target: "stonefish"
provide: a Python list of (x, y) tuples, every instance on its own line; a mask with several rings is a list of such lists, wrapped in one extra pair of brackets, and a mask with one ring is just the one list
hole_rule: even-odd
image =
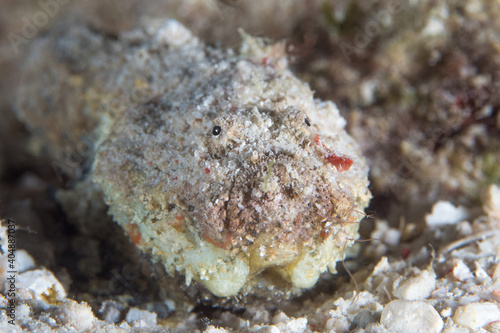
[(157, 262), (161, 262), (170, 275), (184, 276), (186, 285), (201, 285), (217, 296), (282, 294), (290, 295), (315, 285), (320, 275), (328, 269), (335, 273), (336, 262), (343, 259), (345, 247), (351, 245), (357, 237), (358, 224), (371, 197), (367, 178), (368, 168), (357, 145), (344, 129), (345, 122), (334, 103), (315, 99), (308, 85), (296, 78), (289, 69), (283, 44), (270, 44), (242, 33), (242, 44), (239, 51), (206, 45), (176, 20), (147, 22), (144, 26), (117, 36), (109, 36), (92, 30), (81, 24), (57, 25), (43, 37), (31, 43), (29, 56), (25, 63), (17, 103), (18, 114), (53, 156), (65, 155), (69, 147), (80, 147), (86, 136), (93, 135), (98, 138), (87, 151), (88, 171), (77, 178), (89, 177), (103, 192), (111, 215), (130, 236), (132, 242)]

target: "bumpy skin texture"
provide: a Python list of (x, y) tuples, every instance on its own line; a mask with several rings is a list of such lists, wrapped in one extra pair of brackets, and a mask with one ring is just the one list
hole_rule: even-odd
[[(217, 296), (276, 293), (287, 295), (313, 286), (327, 268), (334, 273), (336, 262), (343, 258), (344, 250), (357, 236), (358, 223), (370, 198), (367, 177), (368, 168), (357, 146), (343, 129), (345, 122), (334, 104), (313, 99), (313, 92), (288, 70), (282, 46), (278, 44), (266, 46), (263, 41), (242, 34), (243, 43), (239, 54), (206, 46), (176, 21), (149, 22), (144, 28), (121, 35), (117, 40), (108, 40), (82, 27), (64, 34), (71, 36), (72, 49), (62, 42), (60, 31), (37, 45), (51, 59), (44, 66), (58, 65), (71, 80), (60, 74), (58, 83), (76, 82), (82, 97), (73, 102), (82, 106), (73, 117), (87, 120), (91, 129), (100, 134), (90, 175), (104, 192), (112, 215), (130, 236), (132, 241), (155, 260), (162, 262), (169, 274), (184, 274), (187, 286), (194, 279)], [(64, 136), (79, 137), (76, 129), (64, 127), (53, 132), (55, 147), (63, 146)], [(31, 106), (20, 103), (21, 114), (32, 127), (39, 127)], [(51, 98), (60, 108), (69, 102), (63, 90), (58, 90)], [(99, 46), (93, 54), (77, 50), (89, 40)], [(35, 86), (26, 94), (41, 95)]]

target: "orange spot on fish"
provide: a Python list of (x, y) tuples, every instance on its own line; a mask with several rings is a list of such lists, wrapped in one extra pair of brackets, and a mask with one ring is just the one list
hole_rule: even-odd
[(327, 230), (323, 229), (320, 233), (320, 238), (324, 240), (325, 239), (329, 236), (330, 232), (331, 231)]
[[(183, 224), (182, 222), (184, 219), (184, 217), (180, 215), (176, 215), (175, 219), (177, 220), (177, 221), (173, 223), (172, 227), (178, 232), (182, 232), (183, 228)], [(170, 222), (169, 225), (171, 225)]]
[(207, 166), (205, 169), (205, 173), (208, 174), (210, 173), (210, 170)]
[(224, 249), (228, 249), (231, 239), (231, 235), (228, 233), (226, 233), (224, 241), (221, 241), (212, 239), (206, 234), (203, 236), (206, 241), (210, 243), (219, 248)]
[(142, 236), (139, 228), (138, 225), (134, 224), (128, 224), (128, 233), (132, 242), (136, 245), (140, 242)]
[(177, 222), (173, 224), (174, 229), (178, 232), (180, 233), (181, 231), (182, 233), (183, 225), (184, 224)]
[(339, 156), (332, 154), (331, 155), (327, 155), (326, 159), (327, 159), (329, 163), (335, 166), (339, 172), (341, 172), (349, 170), (353, 163), (352, 159), (349, 158), (345, 156)]
[(323, 143), (319, 135), (316, 135), (314, 140), (316, 144), (318, 144), (326, 153), (326, 160), (331, 164), (336, 167), (336, 169), (340, 172), (346, 171), (349, 170), (353, 163), (353, 160), (346, 156), (342, 155), (337, 155), (331, 152), (329, 148)]

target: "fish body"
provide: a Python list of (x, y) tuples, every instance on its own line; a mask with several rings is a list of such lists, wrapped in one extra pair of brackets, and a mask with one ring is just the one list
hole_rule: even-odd
[(334, 272), (337, 261), (343, 259), (345, 247), (351, 245), (357, 237), (358, 223), (370, 198), (367, 179), (368, 167), (357, 145), (344, 129), (345, 122), (334, 103), (315, 99), (312, 90), (289, 70), (283, 44), (270, 44), (242, 33), (243, 42), (239, 52), (206, 45), (175, 20), (153, 22), (112, 39), (81, 26), (55, 30), (32, 47), (35, 51), (27, 62), (18, 100), (18, 113), (34, 132), (38, 132), (52, 154), (62, 156), (68, 144), (76, 148), (89, 133), (97, 133), (85, 158), (88, 164), (88, 176), (104, 194), (110, 213), (129, 235), (133, 243), (163, 265), (169, 274), (185, 276), (185, 285), (200, 284), (216, 296), (275, 293), (289, 295), (314, 286), (321, 273), (327, 270)]

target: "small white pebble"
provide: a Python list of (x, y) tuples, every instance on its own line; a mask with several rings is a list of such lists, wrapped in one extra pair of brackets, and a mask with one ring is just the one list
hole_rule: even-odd
[(131, 324), (136, 321), (143, 321), (149, 325), (156, 325), (157, 321), (157, 314), (155, 313), (150, 312), (146, 310), (142, 310), (137, 308), (131, 308), (128, 312), (125, 319), (129, 324)]
[(449, 307), (442, 309), (440, 314), (443, 318), (447, 318), (447, 317), (451, 316), (452, 312), (452, 309)]
[(453, 276), (458, 280), (463, 282), (474, 277), (472, 272), (470, 270), (464, 263), (462, 260), (458, 260), (455, 264), (453, 268)]
[(188, 41), (193, 37), (190, 31), (184, 26), (175, 20), (167, 20), (162, 27), (158, 30), (156, 38), (159, 43), (176, 47), (178, 47), (184, 44)]
[(78, 303), (72, 300), (68, 300), (60, 305), (57, 311), (57, 320), (63, 325), (67, 327), (71, 327), (80, 332), (87, 331), (93, 328), (94, 321), (96, 320), (91, 308), (86, 302)]
[(460, 206), (456, 207), (448, 201), (439, 201), (433, 206), (431, 214), (427, 214), (425, 217), (426, 222), (429, 227), (433, 228), (451, 224), (457, 223), (468, 218), (469, 214), (465, 208)]
[(388, 245), (392, 246), (396, 246), (399, 244), (401, 237), (401, 233), (399, 230), (392, 228), (390, 228), (385, 232), (383, 236), (382, 241)]
[(31, 309), (29, 305), (22, 303), (24, 304), (19, 304), (16, 309), (16, 319), (22, 322), (23, 321), (29, 321), (30, 319)]
[(286, 322), (288, 320), (288, 316), (284, 313), (283, 312), (279, 312), (278, 314), (273, 317), (272, 322), (274, 324), (280, 323), (282, 322)]
[(377, 85), (375, 80), (364, 80), (359, 86), (360, 90), (360, 94), (364, 104), (368, 105), (372, 103), (373, 103), (375, 96)]
[(123, 321), (119, 324), (118, 328), (125, 330), (127, 332), (131, 332), (132, 330), (132, 329), (129, 324), (125, 321)]
[(306, 318), (302, 317), (303, 318), (295, 318), (290, 320), (285, 324), (281, 324), (286, 329), (280, 331), (284, 332), (297, 333), (301, 333), (305, 331), (307, 327), (307, 322), (308, 322)]
[(467, 236), (472, 235), (474, 231), (472, 226), (470, 222), (466, 221), (462, 221), (458, 223), (457, 222), (456, 229), (462, 236)]
[(490, 277), (488, 274), (481, 266), (478, 262), (475, 262), (476, 269), (475, 272), (475, 276), (481, 280), (490, 279)]
[(208, 326), (206, 330), (202, 332), (207, 333), (223, 333), (230, 332), (223, 328), (218, 328), (214, 326), (210, 325), (211, 326)]
[(251, 332), (266, 333), (281, 333), (280, 329), (279, 329), (275, 326), (266, 326), (254, 325), (250, 330)]
[(492, 185), (488, 187), (483, 196), (483, 209), (490, 218), (500, 224), (500, 187), (497, 185)]
[(120, 319), (121, 315), (121, 311), (123, 310), (123, 306), (116, 302), (115, 301), (107, 300), (102, 303), (99, 312), (101, 315), (103, 320), (109, 323), (118, 323)]
[(36, 300), (45, 301), (41, 294), (49, 295), (52, 294), (52, 290), (54, 290), (56, 299), (61, 300), (66, 297), (66, 293), (62, 285), (53, 274), (53, 273), (45, 268), (35, 270), (27, 271), (23, 273), (19, 274), (18, 279), (19, 284), (18, 285), (19, 288), (26, 288), (30, 290), (33, 294)]
[(164, 301), (165, 305), (167, 306), (169, 310), (173, 312), (174, 311), (176, 310), (176, 306), (175, 301), (171, 300), (172, 299), (168, 299)]
[(422, 31), (422, 35), (427, 36), (436, 36), (442, 34), (447, 31), (444, 23), (443, 20), (442, 20), (435, 18), (430, 18), (427, 23), (427, 24)]
[(17, 251), (16, 259), (17, 263), (17, 268), (20, 273), (24, 272), (35, 267), (35, 261), (31, 255), (25, 250), (21, 249)]
[(385, 306), (382, 312), (380, 321), (391, 333), (412, 333), (427, 332), (425, 333), (441, 332), (444, 324), (438, 312), (428, 303), (421, 301), (394, 300)]
[(474, 330), (482, 327), (493, 322), (500, 320), (500, 311), (495, 303), (485, 302), (483, 303), (473, 303), (466, 305), (458, 307), (455, 312), (453, 319), (458, 325), (469, 328)]
[(349, 321), (345, 318), (331, 318), (326, 322), (325, 329), (327, 330), (335, 332), (348, 332), (349, 330), (350, 325)]
[(382, 274), (390, 269), (390, 266), (387, 257), (382, 257), (378, 263), (376, 265), (373, 270), (372, 275), (378, 275)]
[(429, 297), (436, 287), (436, 274), (432, 271), (424, 270), (417, 274), (416, 276), (408, 278), (395, 287), (393, 294), (397, 298), (409, 300), (421, 300)]
[(470, 333), (470, 331), (468, 329), (459, 327), (461, 328), (450, 327), (442, 331), (442, 333)]

